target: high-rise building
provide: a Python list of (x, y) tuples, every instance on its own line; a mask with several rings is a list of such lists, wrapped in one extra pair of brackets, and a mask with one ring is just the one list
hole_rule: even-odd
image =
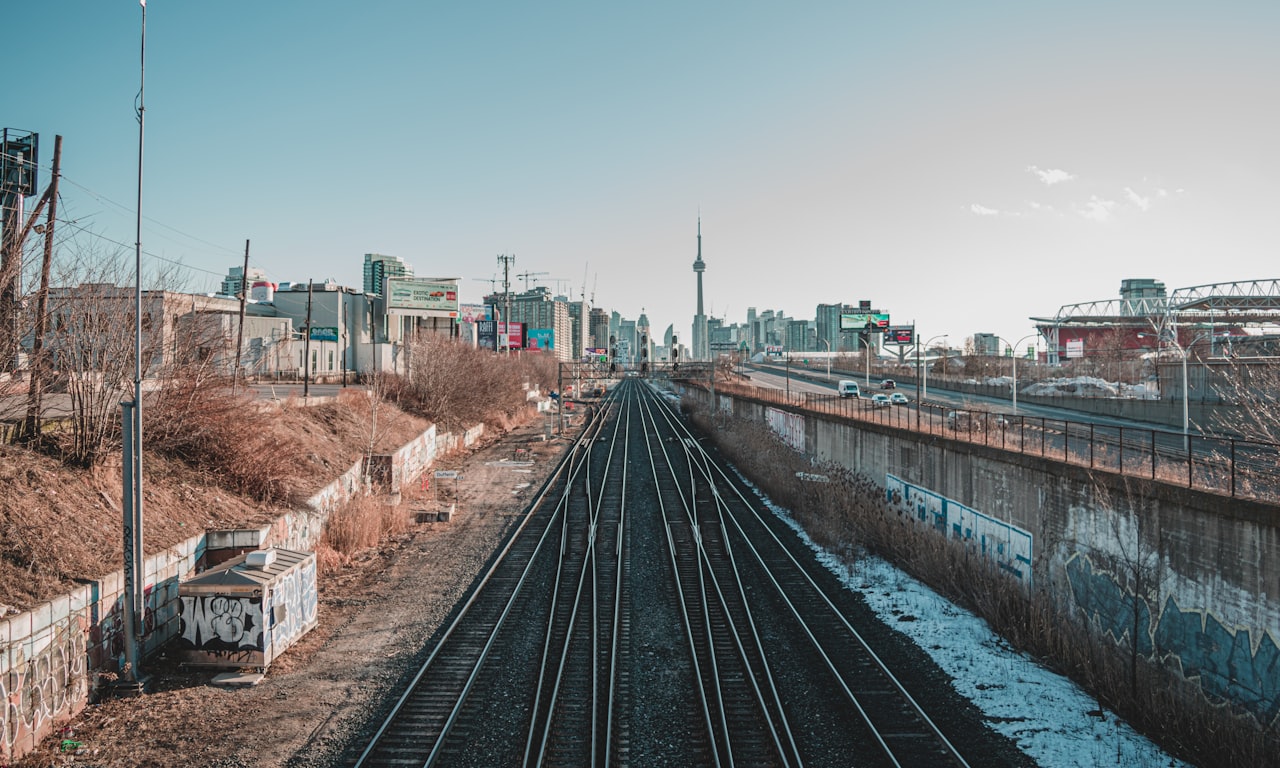
[(602, 309), (593, 306), (590, 310), (590, 318), (591, 338), (595, 349), (608, 349), (610, 333), (610, 315)]
[(566, 302), (569, 309), (572, 332), (572, 359), (579, 360), (583, 358), (586, 349), (594, 346), (589, 319), (590, 311), (589, 301), (584, 300)]
[(393, 277), (413, 277), (413, 269), (399, 257), (377, 254), (365, 254), (364, 258), (363, 279), (363, 289), (366, 294), (381, 296), (383, 290), (384, 278)]
[[(568, 302), (555, 300), (546, 287), (536, 287), (522, 293), (510, 295), (510, 323), (524, 323), (526, 332), (536, 330), (548, 330), (552, 332), (551, 343), (554, 356), (559, 360), (568, 361), (573, 357), (572, 336), (572, 324)], [(504, 306), (506, 298), (500, 293), (484, 297), (485, 304)]]
[(219, 295), (235, 297), (239, 296), (243, 280), (246, 295), (255, 282), (266, 281), (267, 277), (265, 271), (256, 267), (249, 267), (247, 273), (243, 267), (229, 267), (227, 276), (223, 279)]
[(703, 290), (703, 273), (706, 267), (702, 257), (701, 246), (700, 217), (699, 215), (697, 231), (697, 256), (692, 268), (697, 275), (697, 312), (694, 318), (692, 338), (692, 357), (697, 360), (710, 360), (709, 341), (707, 329), (707, 318), (704, 311)]

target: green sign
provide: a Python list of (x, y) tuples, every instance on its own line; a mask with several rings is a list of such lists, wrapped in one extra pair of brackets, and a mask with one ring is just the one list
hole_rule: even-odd
[(311, 327), (309, 336), (311, 341), (327, 341), (336, 342), (339, 340), (338, 327)]

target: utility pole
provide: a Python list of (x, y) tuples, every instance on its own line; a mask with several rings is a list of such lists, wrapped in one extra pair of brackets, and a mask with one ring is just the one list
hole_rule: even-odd
[(240, 302), (239, 309), (239, 324), (235, 363), (233, 371), (233, 382), (232, 393), (234, 397), (241, 367), (243, 339), (244, 335), (244, 325), (247, 297), (247, 272), (249, 265), (249, 254), (250, 240), (246, 239), (244, 262), (240, 285), (239, 298)]
[(496, 346), (504, 346), (508, 355), (510, 354), (509, 334), (510, 330), (510, 268), (515, 259), (515, 254), (503, 254), (496, 257), (503, 267), (504, 305), (502, 328), (495, 324), (495, 328), (498, 329), (497, 335), (503, 339), (502, 343)]
[(45, 198), (50, 202), (44, 234), (44, 247), (39, 291), (37, 295), (32, 350), (30, 390), (24, 431), (28, 440), (38, 440), (40, 433), (40, 417), (45, 374), (44, 365), (44, 338), (47, 331), (47, 310), (58, 187), (60, 175), (60, 163), (62, 136), (56, 134), (51, 181)]
[(304, 373), (304, 398), (309, 397), (310, 367), (310, 348), (309, 350), (312, 305), (313, 291), (313, 282), (309, 277), (308, 282), (308, 292), (307, 311), (304, 330), (304, 357), (303, 361)]

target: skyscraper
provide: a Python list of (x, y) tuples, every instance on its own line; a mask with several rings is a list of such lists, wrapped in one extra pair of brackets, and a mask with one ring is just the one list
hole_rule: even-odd
[(413, 269), (399, 257), (377, 254), (365, 254), (363, 274), (363, 293), (381, 296), (383, 291), (383, 280), (387, 277), (413, 277)]
[(709, 340), (707, 334), (707, 319), (704, 312), (703, 291), (703, 274), (705, 267), (701, 252), (700, 216), (699, 215), (697, 233), (697, 256), (692, 268), (697, 275), (697, 312), (694, 318), (692, 338), (692, 355), (695, 360), (710, 360)]

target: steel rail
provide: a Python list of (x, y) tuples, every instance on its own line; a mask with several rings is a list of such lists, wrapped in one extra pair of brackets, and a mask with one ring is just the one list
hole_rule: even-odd
[[(577, 573), (577, 584), (563, 638), (556, 635), (552, 626), (556, 612), (554, 608), (549, 623), (538, 687), (526, 750), (525, 764), (544, 765), (551, 743), (561, 691), (565, 687), (571, 660), (571, 650), (579, 623), (579, 612), (589, 613), (591, 650), (589, 656), (591, 684), (590, 708), (591, 716), (591, 765), (598, 765), (602, 738), (600, 734), (599, 649), (600, 627), (598, 621), (600, 602), (598, 556), (600, 551), (597, 546), (603, 497), (615, 470), (614, 457), (622, 433), (622, 454), (621, 469), (616, 476), (625, 485), (625, 468), (626, 442), (629, 429), (629, 409), (628, 420), (616, 419), (599, 482), (600, 492), (593, 501), (591, 458), (586, 459), (587, 467), (583, 475), (588, 527), (581, 568)], [(621, 581), (615, 577), (614, 584), (612, 626), (616, 627)], [(543, 712), (541, 697), (549, 673), (552, 677), (548, 701)], [(574, 575), (562, 566), (556, 587), (557, 601), (561, 582)], [(551, 668), (555, 640), (563, 640), (555, 669)], [(622, 531), (624, 505), (619, 505), (618, 532)], [(620, 534), (614, 557), (620, 558), (622, 540)], [(620, 577), (621, 560), (616, 558), (613, 566)], [(538, 718), (543, 718), (542, 734), (538, 739)], [(591, 605), (584, 605), (586, 593), (590, 593)], [(608, 753), (609, 744), (606, 740), (603, 749)], [(566, 514), (565, 525), (571, 524)]]
[[(370, 764), (373, 756), (385, 737), (392, 732), (401, 713), (444, 647), (467, 618), (484, 590), (493, 580), (518, 542), (522, 540), (536, 512), (544, 508), (553, 490), (563, 481), (568, 485), (581, 467), (580, 455), (595, 433), (585, 429), (545, 482), (524, 513), (524, 518), (508, 538), (500, 552), (421, 666), (353, 765), (357, 768)], [(459, 707), (474, 683), (476, 674), (486, 658), (496, 636), (521, 591), (532, 567), (565, 503), (563, 494), (546, 519), (546, 526), (538, 536), (538, 540), (489, 636), (488, 640), (458, 698), (458, 702), (442, 726), (424, 765), (431, 765), (437, 758), (446, 736), (456, 719)]]
[[(714, 653), (715, 637), (720, 636), (723, 643), (725, 632), (715, 633), (715, 623), (707, 616), (709, 646), (715, 659), (733, 657), (742, 667), (744, 676), (749, 683), (753, 709), (766, 726), (774, 755), (785, 765), (803, 765), (781, 702), (743, 587), (741, 577), (730, 552), (727, 559), (712, 557), (706, 545), (708, 540), (720, 540), (713, 526), (708, 528), (698, 520), (696, 511), (697, 476), (690, 462), (695, 454), (685, 442), (681, 440), (686, 474), (693, 479), (691, 494), (694, 503), (684, 503), (690, 525), (698, 530), (696, 552), (706, 615), (714, 602), (723, 613), (723, 624), (735, 654)], [(731, 763), (733, 758), (731, 731), (724, 705), (724, 692), (722, 688), (719, 692), (727, 753)], [(651, 433), (658, 436), (672, 432), (669, 424), (664, 431), (646, 403)], [(659, 447), (673, 478), (681, 475), (671, 455), (660, 440)], [(726, 590), (726, 584), (737, 586), (735, 601)], [(715, 601), (708, 599), (706, 592), (708, 583), (714, 592)], [(769, 689), (767, 693), (761, 687), (762, 678)], [(716, 489), (712, 486), (709, 494), (716, 496)]]
[[(704, 466), (714, 471), (752, 515), (808, 584), (815, 595), (821, 599), (847, 631), (865, 651), (884, 676), (891, 682), (902, 698), (945, 748), (957, 765), (967, 767), (968, 763), (911, 695), (883, 661), (836, 607), (762, 517), (756, 506), (747, 499), (740, 489), (714, 461), (707, 461)], [(888, 758), (896, 765), (900, 765), (890, 745), (886, 742), (868, 713), (823, 646), (775, 576), (761, 553), (751, 542), (736, 515), (730, 514), (730, 519), (801, 626), (816, 650), (824, 660), (839, 685), (872, 732)], [(692, 434), (683, 423), (675, 419), (668, 404), (662, 403), (672, 424), (691, 438)], [(686, 441), (705, 453), (695, 439)]]

